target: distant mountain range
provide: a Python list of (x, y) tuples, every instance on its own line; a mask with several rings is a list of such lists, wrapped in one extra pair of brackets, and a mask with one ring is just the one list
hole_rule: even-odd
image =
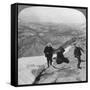
[(23, 23), (19, 21), (18, 28), (18, 55), (19, 59), (21, 57), (31, 56), (35, 56), (42, 55), (43, 53), (44, 48), (48, 42), (51, 42), (54, 47), (57, 48), (62, 45), (64, 46), (68, 46), (66, 45), (71, 43), (79, 37), (83, 35), (84, 37), (85, 35), (85, 30), (81, 30), (81, 29), (75, 26), (69, 26), (64, 24), (60, 24), (46, 23), (42, 24), (38, 23), (32, 23), (26, 24), (28, 23)]

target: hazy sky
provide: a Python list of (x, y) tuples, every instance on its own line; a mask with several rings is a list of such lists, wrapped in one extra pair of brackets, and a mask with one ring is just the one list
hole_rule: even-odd
[(19, 18), (26, 23), (33, 22), (37, 22), (44, 23), (42, 22), (47, 23), (47, 22), (51, 23), (49, 22), (54, 23), (63, 23), (69, 25), (67, 24), (72, 24), (70, 25), (75, 24), (79, 24), (77, 25), (85, 24), (86, 20), (85, 15), (81, 12), (78, 10), (70, 8), (61, 8), (47, 7), (36, 6), (34, 7), (29, 7), (22, 10), (21, 11), (19, 14)]
[[(19, 12), (24, 9), (32, 6), (24, 5), (19, 5), (18, 9), (18, 13)], [(73, 8), (80, 11), (85, 15), (86, 18), (86, 9), (79, 9)]]

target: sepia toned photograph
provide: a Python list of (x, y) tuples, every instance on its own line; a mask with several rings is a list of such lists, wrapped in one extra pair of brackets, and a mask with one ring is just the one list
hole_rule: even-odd
[(87, 10), (86, 8), (64, 7), (63, 6), (59, 7), (45, 5), (25, 5), (21, 4), (23, 5), (18, 5), (18, 31), (17, 29), (18, 35), (18, 85), (33, 85), (52, 84), (66, 83), (81, 82), (86, 82), (87, 80)]

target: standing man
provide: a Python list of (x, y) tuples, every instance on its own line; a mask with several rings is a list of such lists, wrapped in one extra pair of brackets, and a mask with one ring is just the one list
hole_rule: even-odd
[(47, 58), (47, 64), (49, 68), (49, 65), (52, 65), (52, 61), (53, 51), (52, 44), (50, 43), (48, 43), (44, 50), (45, 57)]
[(85, 52), (84, 51), (81, 47), (76, 46), (76, 44), (74, 44), (75, 48), (74, 51), (74, 55), (76, 59), (77, 57), (78, 61), (77, 67), (80, 69), (82, 68), (80, 66), (81, 62), (81, 55), (82, 55), (81, 51)]

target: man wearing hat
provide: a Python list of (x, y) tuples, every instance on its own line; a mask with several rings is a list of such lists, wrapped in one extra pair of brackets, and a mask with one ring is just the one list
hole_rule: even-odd
[(47, 58), (47, 62), (48, 68), (51, 64), (52, 66), (52, 61), (53, 51), (52, 44), (50, 43), (48, 43), (44, 50), (45, 57)]
[(80, 47), (75, 44), (74, 43), (75, 48), (74, 51), (74, 55), (76, 59), (77, 57), (78, 61), (77, 67), (80, 69), (82, 68), (80, 66), (81, 62), (81, 55), (82, 55), (81, 51), (84, 52), (84, 50)]

